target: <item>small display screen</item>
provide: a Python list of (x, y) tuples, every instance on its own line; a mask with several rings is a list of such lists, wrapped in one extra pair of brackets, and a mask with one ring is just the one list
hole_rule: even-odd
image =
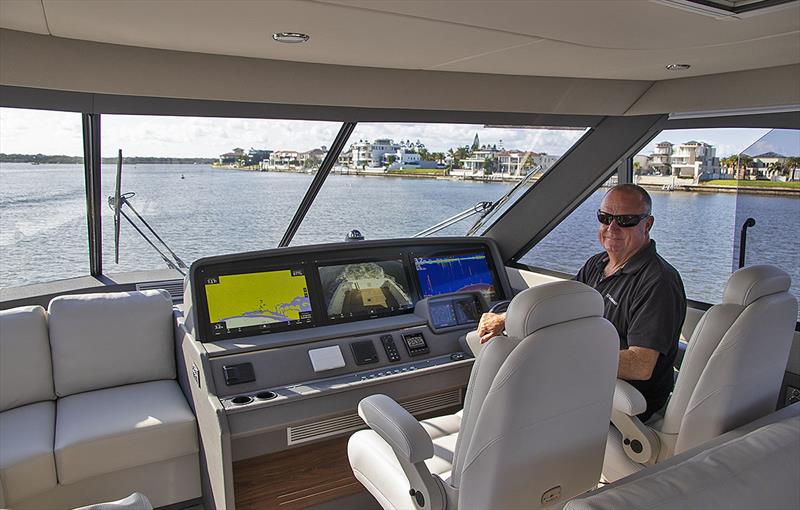
[(211, 334), (215, 337), (225, 336), (232, 332), (269, 331), (278, 326), (310, 323), (312, 319), (312, 309), (305, 275), (302, 269), (290, 269), (206, 277), (203, 281), (206, 295)]
[(479, 252), (466, 254), (417, 258), (414, 261), (423, 297), (435, 296), (439, 294), (472, 291), (480, 291), (489, 302), (494, 301), (496, 295), (494, 278), (485, 253)]
[(319, 271), (328, 319), (342, 319), (391, 315), (396, 312), (413, 308), (413, 297), (401, 259), (375, 262), (363, 262), (319, 267)]
[(430, 312), (432, 324), (436, 327), (439, 328), (449, 327), (458, 325), (458, 322), (454, 308), (453, 303), (448, 301), (449, 302), (432, 303), (430, 306)]

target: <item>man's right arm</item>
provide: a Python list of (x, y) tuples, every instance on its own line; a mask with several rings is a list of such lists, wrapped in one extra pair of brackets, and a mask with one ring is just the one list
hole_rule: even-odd
[(505, 327), (506, 314), (484, 313), (481, 317), (478, 328), (478, 334), (480, 337), (480, 343), (482, 344), (496, 336), (502, 335)]

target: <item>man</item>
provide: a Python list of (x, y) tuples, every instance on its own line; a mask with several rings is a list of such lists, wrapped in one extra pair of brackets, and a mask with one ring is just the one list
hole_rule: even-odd
[[(605, 305), (604, 315), (616, 328), (620, 338), (620, 348), (618, 377), (629, 382), (641, 392), (647, 401), (647, 410), (638, 417), (644, 421), (665, 405), (674, 385), (673, 365), (678, 349), (678, 342), (686, 311), (686, 299), (682, 281), (678, 273), (669, 263), (656, 253), (655, 241), (650, 240), (649, 234), (654, 222), (651, 197), (643, 188), (630, 184), (622, 184), (614, 187), (606, 194), (597, 213), (598, 223), (598, 240), (605, 251), (590, 258), (579, 271), (575, 279), (594, 288), (603, 296)], [(482, 343), (502, 333), (505, 325), (505, 314), (483, 314), (478, 330)]]

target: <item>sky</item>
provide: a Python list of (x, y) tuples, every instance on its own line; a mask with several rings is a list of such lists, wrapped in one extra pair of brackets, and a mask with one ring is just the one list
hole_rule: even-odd
[[(189, 157), (215, 158), (233, 148), (305, 151), (323, 146), (330, 146), (341, 125), (335, 122), (247, 119), (107, 115), (101, 116), (102, 156), (115, 156), (119, 148), (126, 156)], [(363, 123), (357, 126), (348, 144), (363, 139), (390, 138), (396, 140), (422, 141), (431, 152), (445, 152), (449, 149), (471, 144), (477, 132), (482, 143), (510, 149), (531, 150), (560, 156), (583, 135), (584, 130), (552, 129), (487, 128), (480, 125)], [(0, 108), (0, 153), (82, 155), (81, 115), (77, 113)], [(640, 152), (651, 154), (656, 143), (666, 140), (676, 144), (692, 140), (704, 141), (717, 147), (717, 156), (722, 157), (743, 151), (770, 131), (765, 129), (702, 129), (664, 131)], [(792, 133), (777, 149), (800, 144), (800, 139)], [(758, 148), (771, 146), (763, 140)]]

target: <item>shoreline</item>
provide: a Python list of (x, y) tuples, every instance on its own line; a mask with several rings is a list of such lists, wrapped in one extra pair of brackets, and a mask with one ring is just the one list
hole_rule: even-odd
[[(451, 175), (440, 173), (428, 173), (415, 169), (413, 173), (407, 173), (401, 170), (388, 171), (349, 169), (339, 167), (331, 170), (331, 174), (373, 177), (383, 177), (464, 181), (491, 183), (518, 183), (522, 179), (511, 177)], [(800, 197), (800, 188), (778, 187), (738, 186), (714, 185), (678, 184), (671, 189), (664, 189), (663, 185), (639, 182), (642, 187), (651, 191), (717, 193), (741, 193), (757, 195)], [(274, 169), (264, 170), (257, 167), (236, 167), (216, 165), (211, 166), (216, 169), (255, 172), (266, 172), (308, 174), (306, 171), (294, 169)], [(539, 179), (533, 179), (529, 184), (535, 183)]]

